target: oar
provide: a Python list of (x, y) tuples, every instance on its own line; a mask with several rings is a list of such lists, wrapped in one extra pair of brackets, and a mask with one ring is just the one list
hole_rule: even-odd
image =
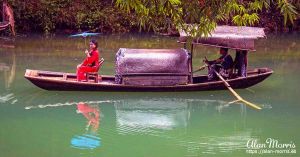
[(202, 66), (198, 69), (192, 72), (194, 73), (202, 70), (206, 68), (208, 66), (206, 64)]
[[(250, 105), (249, 106), (259, 110), (262, 108), (260, 107), (259, 106), (245, 100), (232, 89), (230, 85), (217, 71), (213, 69), (216, 75), (221, 79), (224, 84), (229, 90), (237, 99), (237, 100), (230, 102), (233, 103), (240, 101), (246, 104), (246, 105)], [(208, 64), (207, 66), (209, 66)]]

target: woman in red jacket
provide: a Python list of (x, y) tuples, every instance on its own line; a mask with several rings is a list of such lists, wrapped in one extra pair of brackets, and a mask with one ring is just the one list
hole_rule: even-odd
[(77, 76), (77, 80), (80, 81), (87, 81), (87, 80), (86, 76), (85, 76), (87, 72), (97, 72), (97, 68), (99, 63), (99, 53), (97, 49), (98, 48), (98, 44), (96, 40), (91, 40), (90, 43), (90, 51), (86, 50), (85, 53), (87, 56), (83, 62), (77, 66), (77, 73), (76, 71)]

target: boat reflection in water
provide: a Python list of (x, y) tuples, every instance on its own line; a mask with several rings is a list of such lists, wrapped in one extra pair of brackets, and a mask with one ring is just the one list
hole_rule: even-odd
[(15, 79), (16, 71), (16, 56), (14, 52), (11, 53), (13, 54), (9, 54), (12, 56), (12, 61), (11, 66), (6, 64), (7, 63), (1, 63), (0, 61), (0, 72), (3, 72), (4, 74), (4, 78), (5, 88), (8, 89), (12, 86), (11, 85)]
[[(3, 90), (5, 91), (0, 90), (0, 103), (8, 103), (13, 104), (17, 102), (17, 100), (15, 97), (14, 93), (7, 93), (7, 91), (9, 91), (15, 79), (16, 73), (16, 56), (14, 52), (10, 53), (12, 54), (7, 54), (7, 56), (11, 55), (12, 57), (11, 61), (6, 61), (8, 62), (12, 62), (11, 65), (1, 61), (0, 59), (0, 75), (2, 75), (3, 73), (4, 79), (3, 77), (4, 88), (2, 86), (2, 78), (0, 78), (1, 86), (0, 84), (0, 89), (5, 89)], [(0, 54), (0, 58), (2, 57)], [(2, 93), (3, 92), (5, 93)]]
[(71, 146), (75, 148), (82, 149), (94, 149), (101, 146), (101, 141), (100, 137), (98, 137), (97, 131), (99, 127), (100, 119), (100, 112), (98, 106), (92, 106), (82, 102), (81, 102), (77, 104), (77, 113), (81, 113), (87, 120), (87, 124), (85, 129), (86, 131), (87, 132), (81, 135), (75, 135), (71, 140)]
[[(229, 108), (226, 101), (191, 99), (157, 99), (141, 100), (131, 99), (133, 100), (119, 101), (114, 103), (116, 115), (116, 129), (119, 135), (140, 135), (157, 137), (164, 141), (172, 142), (174, 145), (182, 147), (187, 151), (186, 154), (192, 156), (198, 156), (199, 154), (217, 154), (219, 153), (240, 151), (244, 152), (247, 141), (252, 138), (251, 130), (245, 128), (246, 108), (243, 104), (238, 111), (230, 111), (238, 108)], [(227, 118), (232, 116), (239, 117), (238, 120)]]
[[(151, 144), (164, 146), (168, 149), (177, 149), (184, 150), (184, 156), (198, 156), (201, 154), (212, 154), (233, 153), (237, 156), (245, 153), (247, 141), (250, 139), (258, 139), (256, 130), (260, 127), (264, 127), (256, 124), (251, 127), (251, 123), (247, 125), (247, 108), (243, 105), (228, 105), (227, 101), (209, 99), (205, 96), (179, 98), (165, 97), (161, 98), (157, 97), (144, 97), (139, 95), (131, 96), (126, 96), (132, 98), (112, 98), (106, 95), (102, 96), (106, 99), (95, 100), (91, 100), (87, 98), (80, 98), (85, 103), (78, 103), (79, 101), (72, 103), (71, 102), (30, 106), (25, 107), (25, 109), (32, 109), (67, 106), (73, 108), (75, 104), (78, 112), (82, 114), (81, 118), (86, 117), (86, 126), (83, 134), (74, 135), (71, 141), (71, 147), (83, 150), (90, 150), (97, 151), (100, 146), (104, 148), (104, 141), (99, 137), (100, 113), (100, 107), (104, 105), (101, 111), (107, 115), (106, 121), (101, 128), (103, 139), (110, 144), (111, 149), (128, 148), (125, 150), (135, 152), (127, 147), (128, 143), (138, 143), (145, 146)], [(255, 117), (251, 116), (251, 121), (258, 121), (261, 117)], [(145, 152), (149, 151), (145, 148)]]
[(159, 131), (167, 130), (171, 130), (179, 127), (184, 128), (186, 127), (189, 119), (189, 111), (187, 103), (183, 102), (178, 102), (159, 100), (137, 100), (133, 99), (135, 100), (130, 100), (115, 102), (114, 106), (116, 111), (116, 121), (117, 129), (120, 134), (125, 134), (148, 133), (153, 133)]

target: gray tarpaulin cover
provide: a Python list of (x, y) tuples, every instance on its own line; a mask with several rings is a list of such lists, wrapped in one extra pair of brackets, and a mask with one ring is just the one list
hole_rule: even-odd
[(184, 49), (134, 49), (120, 48), (116, 55), (115, 69), (116, 73), (116, 77), (121, 77), (125, 75), (136, 74), (162, 74), (166, 73), (171, 74), (184, 74), (189, 75), (189, 63), (190, 55), (188, 51)]

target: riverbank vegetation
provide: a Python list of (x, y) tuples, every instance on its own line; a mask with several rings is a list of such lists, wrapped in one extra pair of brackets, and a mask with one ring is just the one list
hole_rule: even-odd
[(17, 32), (21, 33), (34, 32), (42, 32), (47, 34), (59, 32), (66, 33), (71, 33), (85, 31), (90, 31), (106, 33), (121, 33), (126, 32), (149, 31), (169, 33), (179, 27), (186, 29), (184, 23), (197, 24), (198, 28), (197, 34), (201, 33), (207, 34), (218, 24), (255, 26), (264, 27), (269, 31), (300, 31), (300, 18), (298, 14), (300, 6), (300, 2), (296, 0), (256, 0), (252, 1), (246, 0), (164, 0), (104, 0), (29, 0), (22, 1), (16, 0), (8, 0), (14, 11)]

